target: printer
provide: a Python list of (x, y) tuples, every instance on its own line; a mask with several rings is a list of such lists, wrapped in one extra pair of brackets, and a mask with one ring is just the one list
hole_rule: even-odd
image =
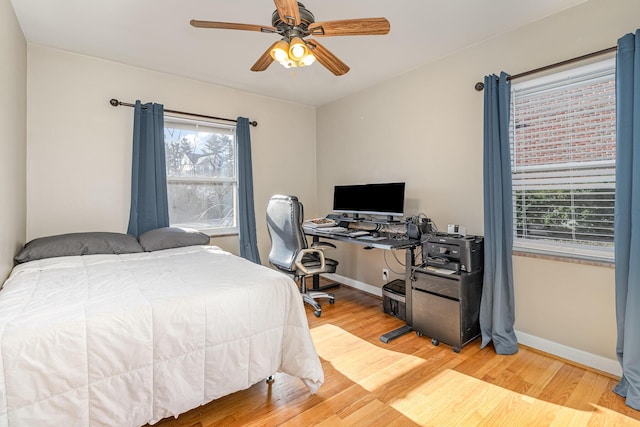
[(483, 269), (484, 260), (483, 251), (483, 237), (470, 235), (464, 236), (455, 234), (437, 233), (423, 235), (422, 242), (422, 263), (426, 266), (433, 266), (455, 271), (457, 273), (465, 272), (470, 273)]

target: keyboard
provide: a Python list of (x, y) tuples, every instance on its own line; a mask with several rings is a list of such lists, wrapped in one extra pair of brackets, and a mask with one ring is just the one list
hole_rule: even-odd
[(388, 238), (384, 236), (377, 236), (365, 235), (367, 236), (362, 236), (358, 238), (362, 240), (368, 240), (375, 241), (384, 240)]
[(316, 232), (323, 233), (341, 235), (348, 235), (348, 229), (344, 227), (334, 226), (336, 227), (327, 227), (319, 228), (315, 229)]

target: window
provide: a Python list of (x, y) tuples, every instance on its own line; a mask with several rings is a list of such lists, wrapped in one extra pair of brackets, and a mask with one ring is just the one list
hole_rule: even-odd
[(613, 232), (615, 185), (615, 154), (616, 146), (615, 61), (612, 59), (587, 66), (512, 85), (510, 137), (513, 193), (514, 231), (514, 249), (548, 254), (600, 260), (613, 260)]
[(167, 174), (169, 214), (171, 226), (195, 228), (211, 235), (237, 232), (237, 190), (236, 131), (235, 127), (216, 123), (166, 116), (164, 134)]

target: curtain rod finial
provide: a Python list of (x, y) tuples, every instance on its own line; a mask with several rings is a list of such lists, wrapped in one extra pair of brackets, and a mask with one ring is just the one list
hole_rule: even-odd
[(254, 127), (257, 127), (258, 124), (257, 121), (250, 121), (249, 124)]
[(119, 105), (120, 104), (118, 100), (114, 98), (113, 98), (109, 101), (111, 105), (115, 107)]
[(482, 82), (477, 82), (474, 87), (476, 91), (482, 91), (484, 88), (484, 83)]

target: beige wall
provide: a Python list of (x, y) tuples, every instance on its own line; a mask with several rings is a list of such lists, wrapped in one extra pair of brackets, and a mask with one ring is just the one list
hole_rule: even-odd
[[(28, 46), (28, 89), (27, 218), (27, 238), (77, 231), (105, 231), (126, 232), (129, 210), (133, 109), (128, 107), (113, 107), (108, 103), (111, 98), (133, 103), (137, 99), (162, 103), (165, 108), (229, 118), (244, 116), (259, 122), (258, 128), (251, 128), (256, 215), (259, 247), (263, 263), (267, 261), (269, 242), (265, 221), (266, 202), (274, 192), (296, 193), (305, 202), (309, 212), (315, 212), (316, 188), (315, 165), (315, 109), (307, 107), (107, 61), (37, 46)], [(238, 248), (237, 236), (213, 239), (214, 243), (237, 254)], [(282, 134), (282, 116), (287, 118), (287, 134)]]
[[(318, 112), (318, 207), (323, 213), (330, 210), (333, 184), (393, 181), (407, 181), (408, 214), (425, 213), (443, 230), (448, 223), (463, 224), (471, 234), (483, 234), (482, 157), (483, 94), (474, 90), (474, 84), (486, 75), (503, 71), (514, 74), (616, 45), (617, 38), (640, 27), (640, 3), (636, 0), (593, 0), (497, 38), (485, 42), (375, 87), (320, 108)], [(612, 268), (590, 267), (570, 263), (515, 257), (516, 329), (541, 341), (572, 347), (569, 352), (584, 352), (612, 361), (615, 357), (614, 273)], [(339, 273), (358, 282), (379, 287), (384, 260), (380, 253), (342, 245), (336, 253), (340, 260)]]
[(25, 228), (26, 204), (25, 197), (26, 175), (25, 169), (26, 147), (26, 95), (27, 46), (9, 0), (0, 0), (0, 94), (0, 128), (2, 132), (0, 143), (0, 200), (0, 283), (6, 277), (13, 265), (12, 258), (25, 242)]

